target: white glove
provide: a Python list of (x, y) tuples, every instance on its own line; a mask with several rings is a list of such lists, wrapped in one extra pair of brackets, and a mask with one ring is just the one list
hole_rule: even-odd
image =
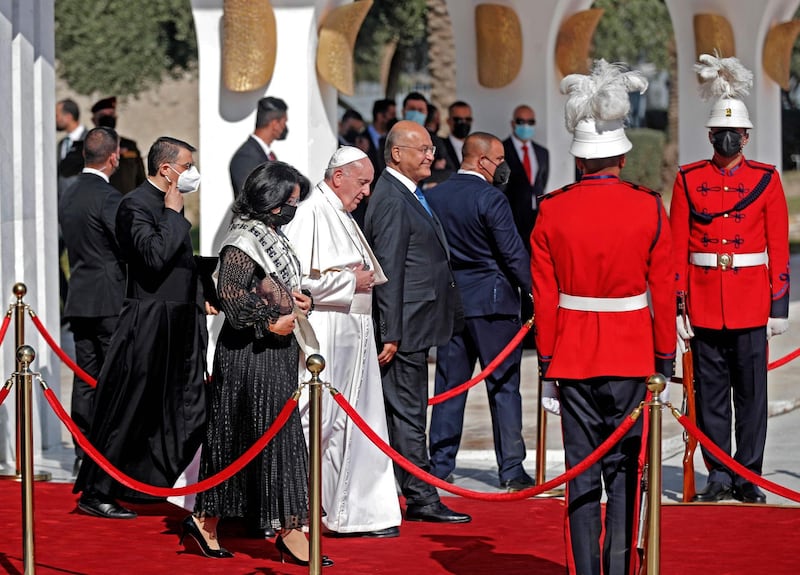
[(776, 336), (782, 334), (788, 330), (789, 324), (788, 318), (775, 318), (769, 317), (766, 330), (767, 340), (769, 340), (772, 336)]
[(545, 410), (546, 411), (555, 415), (560, 416), (560, 405), (558, 388), (555, 381), (551, 380), (546, 380), (542, 382), (542, 405)]
[(678, 348), (682, 354), (688, 352), (688, 341), (695, 335), (690, 323), (688, 316), (684, 317), (683, 315), (676, 315), (677, 338)]

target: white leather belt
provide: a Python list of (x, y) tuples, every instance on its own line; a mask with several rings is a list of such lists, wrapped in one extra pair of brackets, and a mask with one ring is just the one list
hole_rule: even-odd
[(577, 296), (559, 293), (559, 307), (577, 311), (606, 312), (623, 312), (639, 310), (648, 307), (647, 294), (645, 293), (633, 296), (618, 298), (601, 298)]
[(768, 256), (766, 252), (752, 253), (714, 253), (692, 252), (689, 255), (689, 262), (694, 265), (704, 267), (719, 268), (723, 271), (731, 268), (750, 267), (768, 264)]

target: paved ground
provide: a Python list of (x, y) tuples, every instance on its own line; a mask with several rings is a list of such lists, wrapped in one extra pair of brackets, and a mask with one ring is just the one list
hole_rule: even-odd
[[(800, 434), (800, 387), (797, 382), (800, 371), (800, 358), (789, 364), (770, 372), (769, 389), (770, 418), (764, 467), (764, 476), (775, 482), (800, 492), (800, 459), (796, 439)], [(471, 390), (468, 398), (462, 449), (457, 460), (457, 468), (454, 475), (457, 485), (480, 491), (499, 491), (485, 388), (482, 383)], [(663, 413), (663, 501), (680, 501), (682, 486), (682, 462), (683, 451), (682, 428), (668, 412)], [(525, 351), (523, 358), (523, 376), (522, 389), (524, 412), (523, 426), (528, 453), (526, 467), (531, 475), (535, 475), (536, 419), (536, 355), (534, 351)], [(73, 462), (71, 443), (64, 430), (64, 444), (45, 451), (41, 459), (36, 461), (36, 469), (50, 471), (55, 481), (70, 481)], [(547, 460), (546, 478), (551, 479), (564, 471), (559, 417), (549, 416), (547, 423)], [(771, 345), (771, 359), (777, 359), (800, 347), (800, 300), (790, 305), (790, 329), (788, 333), (774, 339)], [(62, 371), (61, 399), (68, 407), (71, 384), (71, 374), (66, 366)], [(696, 484), (699, 490), (705, 485), (705, 469), (698, 448), (695, 458)], [(669, 400), (679, 407), (682, 395), (681, 386), (672, 384)], [(768, 493), (768, 503), (798, 505), (781, 497)], [(71, 353), (69, 332), (63, 332), (62, 337), (64, 348)], [(433, 380), (433, 364), (430, 365), (431, 383)]]

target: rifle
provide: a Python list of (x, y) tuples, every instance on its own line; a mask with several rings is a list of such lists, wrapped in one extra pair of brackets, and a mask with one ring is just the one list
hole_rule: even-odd
[[(686, 343), (687, 351), (682, 354), (683, 383), (683, 399), (682, 412), (692, 423), (696, 423), (696, 415), (692, 352), (687, 341)], [(683, 502), (690, 502), (696, 493), (694, 473), (694, 455), (697, 445), (697, 439), (684, 431), (683, 435), (685, 446), (683, 461)], [(685, 323), (687, 319), (686, 292), (680, 292), (678, 296), (678, 309)]]

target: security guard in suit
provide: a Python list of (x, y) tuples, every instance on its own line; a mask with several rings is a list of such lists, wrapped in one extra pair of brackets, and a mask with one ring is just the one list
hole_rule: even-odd
[[(674, 284), (669, 223), (659, 194), (619, 179), (619, 174), (631, 145), (622, 126), (629, 108), (628, 89), (646, 90), (647, 82), (638, 72), (627, 72), (602, 60), (596, 63), (591, 77), (573, 74), (562, 80), (561, 90), (567, 93), (567, 129), (574, 135), (570, 151), (584, 175), (578, 182), (544, 196), (532, 237), (532, 274), (537, 346), (542, 377), (558, 381), (566, 465), (570, 469), (584, 461), (618, 428), (646, 396), (645, 378), (656, 371), (670, 378), (675, 355)], [(584, 575), (601, 575), (618, 575), (630, 573), (636, 554), (631, 552), (632, 529), (638, 491), (638, 458), (643, 427), (640, 420), (603, 458), (567, 484), (567, 529), (569, 573)], [(607, 496), (605, 519), (601, 513), (601, 498), (603, 486)], [(613, 113), (606, 116), (583, 115), (594, 110)], [(579, 107), (586, 99), (593, 100), (585, 107)]]
[[(746, 159), (742, 152), (749, 139), (747, 130), (753, 127), (745, 104), (739, 99), (752, 82), (752, 74), (734, 58), (721, 59), (702, 54), (697, 70), (717, 91), (706, 126), (714, 157), (680, 167), (674, 185), (670, 214), (679, 291), (687, 296), (688, 318), (677, 315), (679, 346), (690, 340), (694, 364), (697, 422), (701, 430), (726, 453), (731, 454), (732, 395), (735, 414), (736, 461), (755, 473), (761, 475), (767, 424), (767, 340), (788, 329), (789, 273), (788, 211), (780, 177), (773, 166)], [(766, 497), (757, 486), (735, 475), (704, 447), (703, 454), (709, 473), (707, 486), (693, 500), (709, 503), (733, 497), (748, 503), (765, 503)]]
[[(124, 194), (128, 193), (143, 183), (146, 178), (143, 160), (136, 142), (128, 138), (120, 137), (120, 145), (119, 168), (111, 175), (110, 184)], [(97, 127), (106, 127), (115, 130), (118, 117), (116, 112), (117, 98), (113, 96), (98, 101), (91, 108), (93, 124)]]

